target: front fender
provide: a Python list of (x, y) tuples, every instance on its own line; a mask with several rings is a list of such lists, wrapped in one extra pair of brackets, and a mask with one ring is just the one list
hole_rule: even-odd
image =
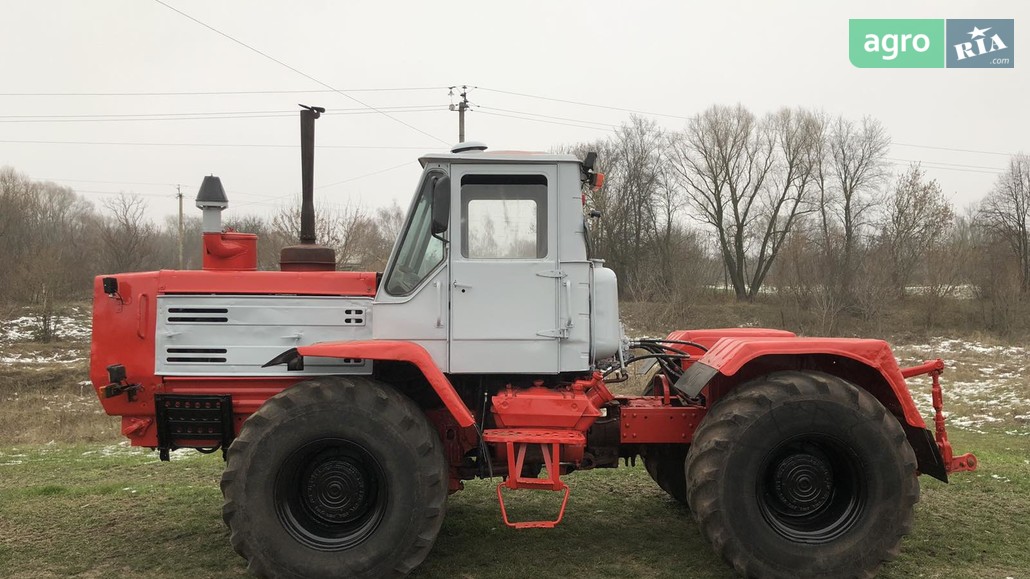
[(449, 381), (436, 365), (427, 351), (421, 346), (413, 342), (384, 340), (363, 340), (365, 341), (325, 342), (295, 348), (282, 353), (263, 366), (286, 364), (290, 370), (303, 368), (303, 357), (307, 356), (398, 361), (411, 363), (420, 370), (460, 427), (472, 427), (475, 423), (474, 418)]

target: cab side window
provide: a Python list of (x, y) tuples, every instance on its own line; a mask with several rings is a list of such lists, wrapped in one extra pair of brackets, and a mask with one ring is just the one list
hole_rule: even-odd
[(547, 256), (547, 180), (543, 175), (463, 175), (461, 182), (461, 255), (470, 259), (539, 259)]

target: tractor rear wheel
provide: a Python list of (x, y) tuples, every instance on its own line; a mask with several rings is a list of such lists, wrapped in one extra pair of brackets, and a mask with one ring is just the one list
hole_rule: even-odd
[[(685, 467), (685, 461), (689, 445), (649, 445), (644, 447), (640, 454), (646, 471), (659, 487), (671, 497), (682, 504), (687, 506)], [(645, 396), (654, 396), (654, 383), (650, 381), (641, 394)]]
[(685, 505), (687, 504), (687, 489), (685, 473), (685, 461), (689, 446), (685, 445), (652, 445), (642, 451), (641, 457), (646, 471), (662, 490), (675, 500)]
[(714, 405), (695, 434), (687, 460), (688, 501), (701, 530), (717, 552), (741, 574), (750, 577), (872, 577), (883, 561), (896, 557), (902, 537), (910, 530), (919, 493), (916, 458), (898, 421), (871, 394), (842, 379), (820, 372), (778, 372), (741, 386)]
[(224, 497), (223, 518), (230, 529), (232, 547), (248, 561), (248, 570), (261, 577), (392, 577), (405, 575), (422, 562), (433, 545), (443, 520), (447, 490), (447, 468), (439, 436), (418, 407), (409, 399), (382, 383), (363, 377), (320, 377), (294, 385), (268, 400), (244, 424), (239, 437), (231, 444), (221, 484)]

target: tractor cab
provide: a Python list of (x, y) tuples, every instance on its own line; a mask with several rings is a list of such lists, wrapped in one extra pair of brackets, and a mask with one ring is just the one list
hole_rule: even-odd
[(428, 155), (420, 159), (423, 171), (402, 232), (376, 294), (372, 321), (374, 339), (406, 339), (424, 347), (443, 371), (451, 373), (516, 373), (553, 374), (591, 369), (595, 361), (615, 355), (621, 342), (615, 274), (588, 256), (582, 189), (593, 171), (573, 155), (506, 151), (489, 152), (484, 145), (464, 143), (449, 153)]

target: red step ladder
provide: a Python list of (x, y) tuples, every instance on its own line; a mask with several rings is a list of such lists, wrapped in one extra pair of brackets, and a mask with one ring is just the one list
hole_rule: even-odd
[[(584, 447), (586, 443), (585, 435), (581, 431), (564, 429), (519, 428), (521, 429), (489, 429), (483, 432), (484, 442), (497, 444), (502, 443), (506, 445), (509, 474), (496, 488), (503, 519), (506, 525), (517, 529), (534, 528), (553, 528), (562, 520), (569, 496), (569, 488), (560, 478), (560, 452), (563, 445)], [(551, 521), (534, 521), (512, 522), (508, 516), (502, 492), (502, 486), (514, 490), (544, 490), (565, 492), (556, 520)], [(527, 477), (522, 476), (526, 452), (530, 445), (540, 445), (548, 478)]]

